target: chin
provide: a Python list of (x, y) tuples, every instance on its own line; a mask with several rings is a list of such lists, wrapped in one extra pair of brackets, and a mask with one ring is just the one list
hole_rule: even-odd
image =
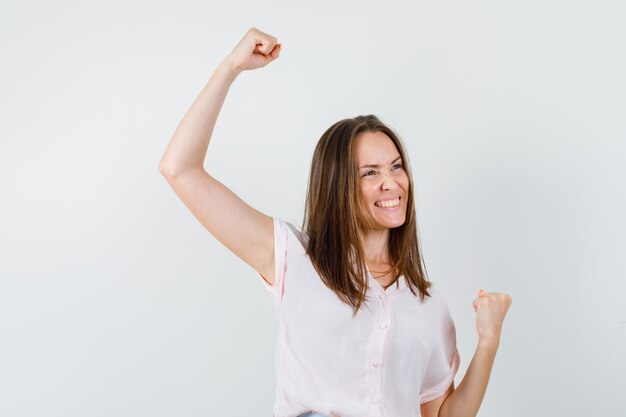
[(403, 222), (397, 222), (392, 225), (388, 226), (388, 228), (392, 229), (400, 227), (404, 225), (405, 223), (405, 221), (401, 221)]
[(392, 229), (400, 227), (405, 224), (406, 220), (404, 217), (403, 219), (399, 219), (394, 221), (386, 220), (377, 220), (375, 218), (373, 223), (376, 229)]
[(406, 221), (406, 213), (402, 214), (400, 213), (402, 212), (390, 213), (387, 215), (382, 214), (375, 211), (371, 211), (368, 213), (368, 217), (373, 230), (393, 229), (400, 227), (404, 225)]

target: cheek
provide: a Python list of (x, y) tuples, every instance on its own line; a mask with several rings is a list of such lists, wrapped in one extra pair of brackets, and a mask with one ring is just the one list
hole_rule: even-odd
[(405, 172), (405, 174), (402, 177), (400, 182), (402, 187), (406, 193), (408, 193), (410, 186), (410, 182), (408, 177)]
[(368, 195), (369, 195), (367, 186), (365, 186), (362, 184), (361, 183), (360, 190), (360, 198), (362, 203), (367, 206), (368, 204)]
[(362, 214), (367, 205), (366, 200), (367, 202), (367, 199), (365, 191), (363, 186), (361, 185), (358, 190), (359, 194), (358, 195), (360, 209), (360, 211), (358, 206), (356, 210), (359, 210), (361, 214)]

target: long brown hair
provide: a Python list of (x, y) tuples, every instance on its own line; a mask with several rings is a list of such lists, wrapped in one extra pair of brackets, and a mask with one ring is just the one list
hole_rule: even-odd
[(362, 217), (363, 207), (361, 200), (357, 167), (353, 152), (354, 139), (362, 132), (382, 132), (392, 140), (400, 154), (409, 182), (406, 219), (403, 225), (390, 230), (389, 251), (394, 277), (404, 276), (412, 293), (416, 296), (415, 287), (419, 290), (421, 300), (430, 295), (428, 289), (432, 285), (428, 280), (418, 238), (412, 177), (408, 159), (400, 138), (391, 128), (383, 123), (374, 114), (340, 120), (327, 129), (318, 142), (313, 155), (304, 213), (303, 229), (308, 237), (307, 253), (325, 285), (337, 294), (342, 301), (353, 306), (355, 316), (366, 298), (366, 292), (368, 287), (366, 258), (361, 244), (359, 230), (364, 225)]

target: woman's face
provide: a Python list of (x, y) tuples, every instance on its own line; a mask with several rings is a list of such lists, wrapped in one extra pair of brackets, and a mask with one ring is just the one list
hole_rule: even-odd
[(364, 216), (371, 222), (374, 229), (395, 228), (405, 223), (409, 185), (409, 178), (405, 171), (401, 156), (392, 140), (384, 133), (378, 132), (364, 132), (355, 137), (354, 150), (359, 180), (360, 194), (365, 211)]

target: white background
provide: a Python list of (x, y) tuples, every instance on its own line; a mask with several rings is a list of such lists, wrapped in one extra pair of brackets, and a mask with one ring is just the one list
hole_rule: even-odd
[(175, 128), (217, 65), (252, 25), (279, 38), (283, 45), (281, 57), (267, 68), (242, 74), (231, 88), (209, 147), (205, 168), (251, 205), (268, 214), (301, 225), (309, 165), (315, 143), (326, 128), (339, 119), (373, 113), (399, 131), (408, 148), (415, 181), (419, 227), (429, 278), (445, 292), (456, 327), (461, 363), (455, 382), (460, 384), (478, 342), (471, 303), (480, 288), (512, 294), (513, 300), (480, 416), (622, 416), (626, 358), (625, 248), (626, 112), (626, 7), (622, 1), (369, 1), (265, 2), (157, 1), (47, 2), (2, 0), (0, 18), (0, 415), (10, 417), (270, 416), (274, 399), (274, 351), (277, 326), (272, 301), (253, 270), (219, 244), (192, 216), (158, 172), (158, 163)]

